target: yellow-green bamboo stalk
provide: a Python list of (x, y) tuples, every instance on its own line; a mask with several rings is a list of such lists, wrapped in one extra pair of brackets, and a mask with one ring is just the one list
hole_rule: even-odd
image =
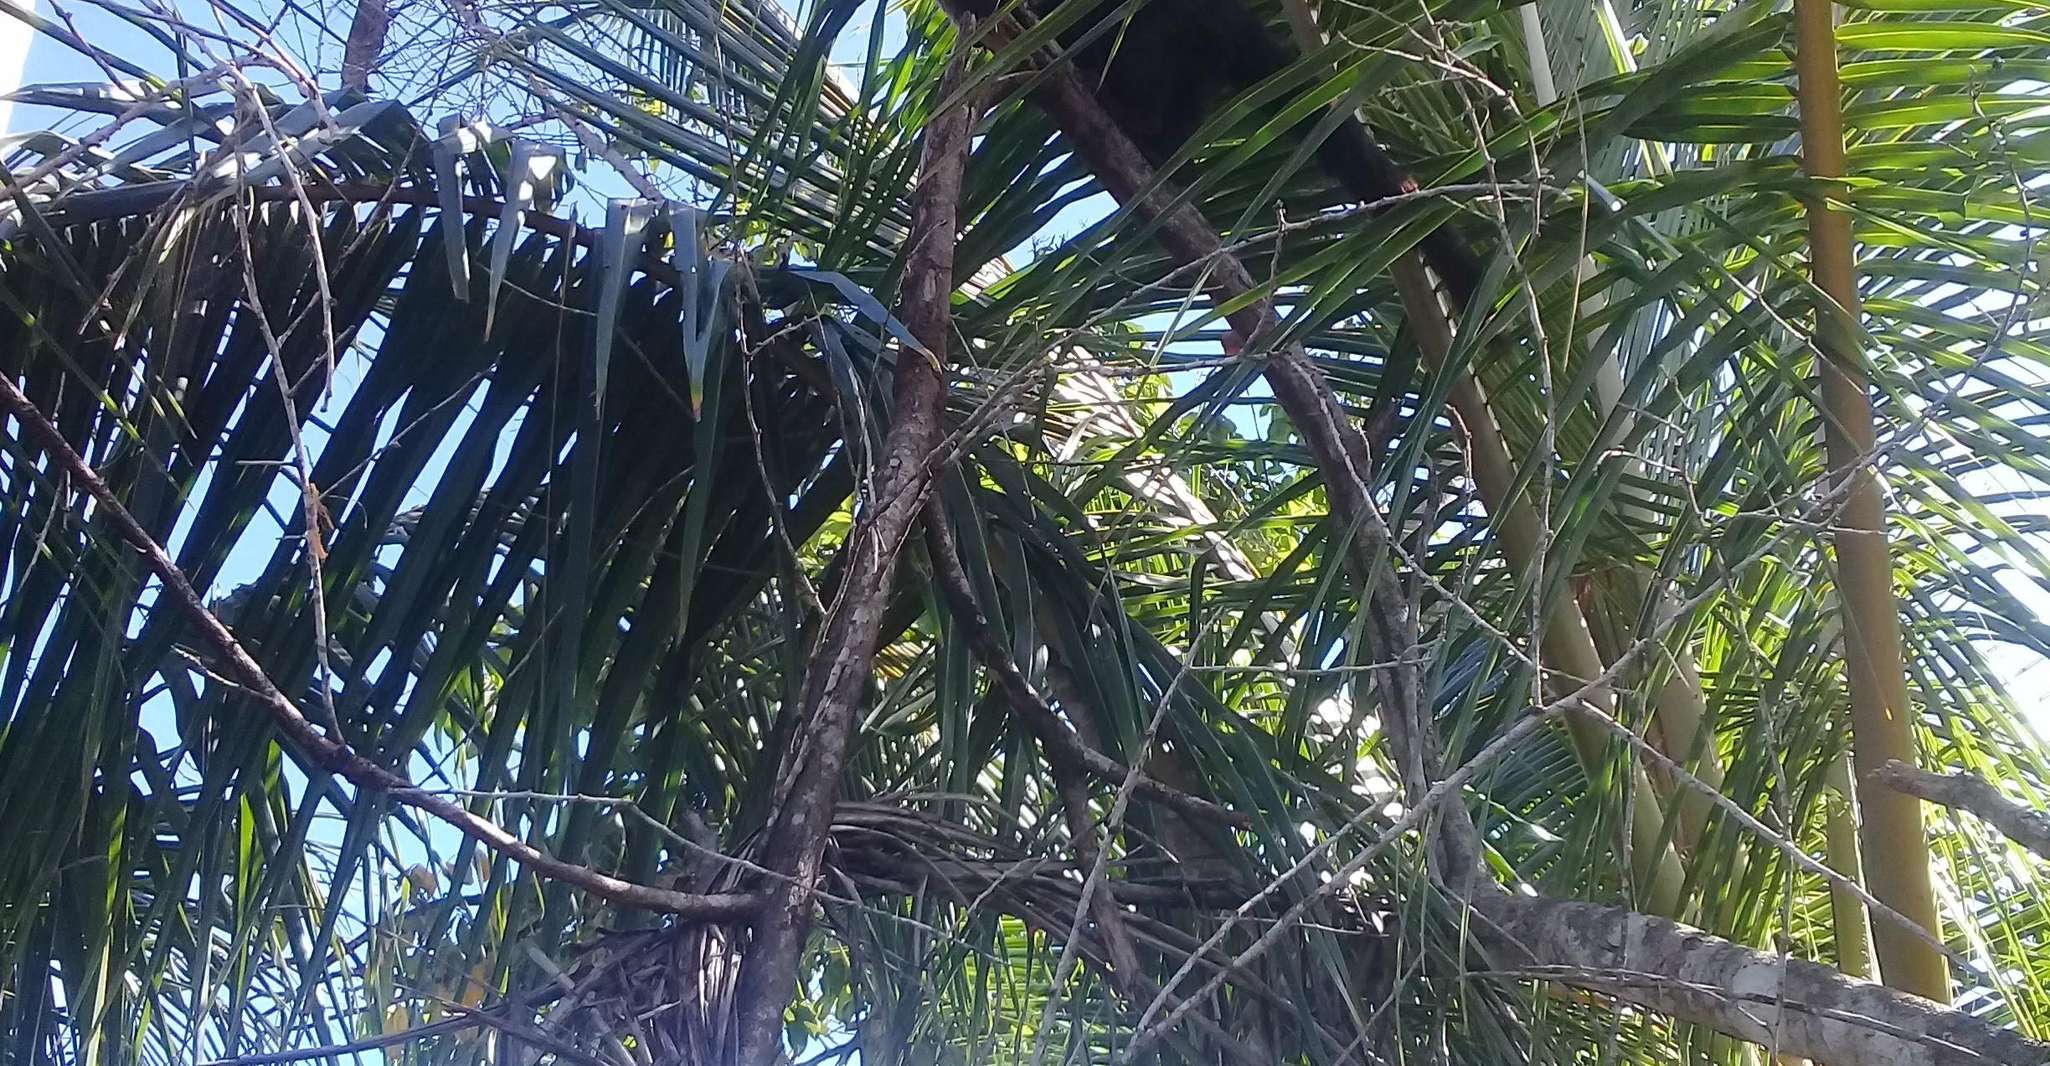
[[(1861, 869), (1856, 801), (1848, 756), (1840, 756), (1831, 763), (1823, 797), (1825, 820), (1825, 859), (1832, 869), (1858, 877)], [(1870, 979), (1873, 975), (1873, 954), (1871, 926), (1864, 905), (1847, 887), (1833, 884), (1831, 888), (1833, 924), (1836, 944), (1838, 968), (1848, 975)]]
[[(1709, 724), (1706, 692), (1690, 648), (1659, 647), (1660, 662), (1631, 674), (1632, 678), (1658, 683), (1652, 695), (1646, 741), (1710, 788), (1721, 791), (1725, 775)], [(1594, 604), (1582, 601), (1581, 609), (1603, 661), (1614, 662), (1629, 652), (1637, 637), (1636, 623), (1650, 586), (1650, 570), (1625, 561), (1609, 566), (1598, 574)], [(1684, 855), (1691, 856), (1699, 845), (1715, 803), (1698, 789), (1671, 783), (1670, 776), (1653, 769), (1652, 779), (1672, 796), (1668, 805), (1677, 811), (1673, 837)], [(1733, 853), (1732, 882), (1741, 882), (1745, 861), (1741, 850)]]
[[(1507, 559), (1518, 572), (1533, 573), (1543, 561), (1542, 521), (1527, 499), (1513, 497), (1515, 463), (1483, 385), (1469, 373), (1461, 373), (1447, 398), (1467, 429), (1470, 468)], [(1641, 764), (1630, 758), (1625, 779), (1631, 794), (1629, 836), (1639, 905), (1652, 913), (1679, 917), (1685, 866), (1666, 830), (1674, 798), (1656, 786)], [(1539, 632), (1540, 655), (1549, 674), (1569, 680), (1553, 686), (1554, 691), (1577, 688), (1605, 674), (1607, 661), (1597, 647), (1587, 617), (1571, 598), (1562, 598), (1548, 607)], [(1398, 260), (1392, 269), (1403, 306), (1428, 363), (1444, 365), (1453, 344), (1456, 309), (1446, 305), (1419, 255), (1413, 253)], [(1577, 753), (1590, 772), (1603, 764), (1615, 740), (1597, 720), (1568, 712), (1566, 721)], [(1614, 691), (1606, 684), (1589, 691), (1585, 697), (1596, 710), (1615, 718), (1617, 709)], [(1602, 397), (1610, 405), (1620, 396), (1620, 376), (1612, 356), (1598, 384), (1613, 376), (1613, 390)], [(1684, 804), (1675, 829), (1686, 839), (1699, 834), (1702, 819), (1688, 820)], [(1442, 47), (1428, 24), (1422, 32)]]
[[(1469, 432), (1469, 466), (1509, 563), (1523, 573), (1541, 561), (1537, 516), (1525, 501), (1509, 499), (1515, 469), (1503, 435), (1479, 383), (1462, 373), (1449, 398)], [(1677, 917), (1685, 872), (1675, 848), (1665, 839), (1663, 798), (1634, 759), (1627, 778), (1634, 798), (1629, 835), (1639, 906), (1651, 913)], [(1391, 268), (1406, 316), (1426, 361), (1440, 366), (1451, 351), (1452, 321), (1417, 252), (1401, 255)], [(1586, 683), (1607, 672), (1584, 618), (1570, 598), (1554, 603), (1539, 633), (1540, 655), (1548, 673)], [(1609, 751), (1612, 739), (1601, 725), (1570, 713), (1566, 718), (1576, 751), (1587, 768), (1599, 767)], [(1284, 4), (1295, 41), (1304, 54), (1313, 54), (1327, 43), (1309, 0), (1289, 0)], [(1589, 701), (1605, 713), (1613, 713), (1613, 698), (1605, 687), (1589, 693)]]
[[(1868, 774), (1892, 759), (1915, 762), (1914, 726), (1903, 664), (1889, 548), (1885, 539), (1880, 485), (1869, 464), (1877, 437), (1859, 343), (1859, 314), (1850, 219), (1818, 193), (1807, 204), (1813, 282), (1827, 299), (1818, 309), (1815, 327), (1830, 484), (1843, 494), (1842, 508), (1832, 525), (1843, 626), (1865, 881), (1874, 897), (1933, 932), (1939, 923), (1919, 800), (1869, 782)], [(1826, 180), (1844, 177), (1845, 155), (1833, 7), (1831, 0), (1796, 0), (1798, 95), (1803, 168), (1811, 178)], [(1948, 1003), (1950, 992), (1946, 960), (1928, 944), (1892, 922), (1876, 921), (1872, 935), (1881, 979), (1896, 988)]]
[[(1708, 702), (1691, 651), (1682, 645), (1667, 652), (1669, 674), (1652, 701), (1651, 743), (1711, 787), (1720, 790), (1724, 772), (1712, 738), (1701, 737)], [(1561, 95), (1554, 81), (1542, 18), (1534, 1), (1518, 9), (1538, 104), (1550, 107)], [(1713, 805), (1708, 797), (1688, 787), (1675, 790), (1670, 801), (1677, 811), (1674, 839), (1684, 854), (1691, 855), (1703, 834)], [(1605, 419), (1621, 405), (1624, 383), (1616, 351), (1600, 352), (1594, 387), (1597, 416)], [(1598, 18), (1620, 73), (1635, 73), (1636, 65), (1622, 38), (1620, 25), (1608, 0), (1598, 5)], [(1598, 618), (1586, 617), (1604, 661), (1614, 662), (1629, 646), (1635, 634), (1626, 623), (1605, 634)], [(1614, 575), (1632, 595), (1624, 601), (1641, 603), (1648, 584), (1643, 568), (1623, 563)], [(1663, 144), (1643, 141), (1645, 162), (1653, 173), (1670, 173)], [(1576, 264), (1576, 286), (1590, 283), (1596, 270), (1592, 259), (1584, 256)], [(1597, 313), (1606, 303), (1607, 293), (1597, 291), (1587, 299), (1586, 313)], [(1744, 852), (1734, 852), (1733, 880), (1743, 879)], [(1604, 647), (1604, 635), (1614, 638)]]
[[(1540, 519), (1525, 499), (1511, 497), (1516, 469), (1500, 426), (1480, 384), (1469, 374), (1460, 374), (1447, 399), (1466, 428), (1469, 469), (1507, 559), (1518, 572), (1528, 572), (1541, 561)], [(1663, 799), (1641, 766), (1632, 759), (1628, 779), (1633, 798), (1629, 835), (1641, 910), (1677, 918), (1685, 873), (1675, 849), (1665, 840)], [(1571, 690), (1603, 676), (1607, 669), (1577, 603), (1563, 596), (1550, 606), (1539, 635), (1540, 658), (1547, 672), (1563, 679), (1553, 690)], [(1451, 322), (1418, 256), (1412, 253), (1398, 260), (1392, 270), (1413, 334), (1428, 364), (1443, 365), (1453, 341)], [(1586, 767), (1597, 768), (1610, 750), (1612, 738), (1602, 725), (1569, 712), (1566, 719), (1576, 750)], [(1585, 696), (1601, 712), (1614, 716), (1614, 698), (1607, 686), (1598, 686)]]

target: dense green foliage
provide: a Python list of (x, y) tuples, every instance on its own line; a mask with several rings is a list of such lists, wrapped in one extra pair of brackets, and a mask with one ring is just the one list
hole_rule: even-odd
[[(104, 151), (56, 136), (18, 148), (0, 278), (0, 369), (46, 410), (302, 707), (331, 710), (349, 743), (427, 788), (445, 789), (554, 854), (638, 881), (709, 878), (677, 834), (744, 856), (765, 817), (818, 620), (889, 404), (896, 289), (919, 137), (955, 34), (938, 10), (814, 3), (798, 16), (730, 2), (601, 0), (558, 9), (457, 3), (387, 61), (394, 106), (330, 97), (332, 115), (201, 84), (148, 102), (54, 86), (27, 95), (118, 128)], [(1324, 9), (1334, 44), (1215, 117), (1175, 174), (1279, 298), (1287, 326), (1386, 445), (1377, 485), (1420, 599), (1439, 727), (1462, 762), (1542, 699), (1529, 639), (1544, 604), (1577, 603), (1609, 662), (1645, 643), (1618, 676), (1619, 718), (1641, 728), (1676, 685), (1700, 700), (1721, 792), (1780, 836), (1765, 840), (1717, 812), (1684, 850), (1687, 920), (1738, 941), (1836, 963), (1843, 948), (1827, 882), (1790, 865), (1781, 841), (1838, 865), (1826, 837), (1846, 773), (1842, 630), (1817, 497), (1821, 458), (1801, 197), (1830, 194), (1856, 214), (1899, 595), (1926, 766), (1972, 769), (2042, 801), (2047, 759), (1990, 664), (2050, 653), (2044, 530), (2050, 385), (2034, 197), (2050, 167), (2050, 16), (2028, 4), (1944, 0), (1857, 5), (1841, 29), (1854, 178), (1826, 191), (1803, 179), (1793, 154), (1791, 25), (1776, 3), (1641, 3), (1604, 32), (1607, 3), (1544, 2), (1564, 99), (1539, 107), (1517, 11), (1482, 3)], [(1262, 886), (1280, 889), (1221, 940), (1228, 953), (1374, 843), (1395, 811), (1358, 607), (1313, 466), (1248, 362), (1219, 356), (1220, 322), (1133, 219), (1112, 210), (1004, 69), (1031, 39), (976, 68), (991, 106), (966, 177), (949, 416), (960, 450), (938, 493), (988, 617), (1087, 742), (1247, 816), (1242, 830), (1098, 795), (1158, 983)], [(547, 882), (282, 748), (77, 485), (11, 426), (0, 437), (0, 1036), (12, 1061), (186, 1062), (371, 1037), (501, 1004), (562, 1060), (637, 1061), (711, 976), (714, 944)], [(788, 1019), (798, 1059), (858, 1041), (864, 1065), (1113, 1055), (1137, 1020), (1088, 967), (1055, 980), (1081, 882), (1044, 760), (987, 682), (912, 546), (846, 782), (808, 981)], [(1462, 1062), (1733, 1059), (1748, 1053), (1688, 1026), (1463, 970), (1465, 936), (1399, 838), (1230, 985), (1221, 1015), (1272, 1055), (1335, 1063), (1345, 1042)], [(1635, 803), (1624, 745), (1587, 767), (1555, 729), (1502, 754), (1468, 790), (1500, 875), (1559, 896), (1638, 903), (1622, 827)], [(1931, 841), (1963, 1008), (2050, 1037), (2050, 915), (2041, 865), (1974, 820), (1932, 809)], [(639, 272), (605, 268), (618, 230), (503, 228), (497, 207), (526, 165), (504, 141), (464, 157), (463, 205), (419, 120), (461, 107), (530, 120), (517, 136), (570, 148), (565, 206), (614, 190), (600, 146), (702, 216), (660, 216)], [(1341, 210), (1268, 101), (1354, 103), (1432, 194), (1369, 213)], [(1449, 366), (1420, 359), (1385, 268), (1440, 222), (1492, 257)], [(1508, 565), (1442, 399), (1469, 369), (1483, 384), (1545, 535), (1536, 573)], [(517, 1060), (522, 1034), (487, 1025), (406, 1044), (422, 1061)], [(221, 42), (162, 23), (188, 74)], [(318, 131), (281, 156), (272, 126)]]

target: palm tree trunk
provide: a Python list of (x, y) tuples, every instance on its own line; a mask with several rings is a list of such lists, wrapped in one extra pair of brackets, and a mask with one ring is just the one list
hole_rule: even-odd
[(1504, 893), (1481, 893), (1474, 897), (1475, 908), (1506, 960), (1571, 985), (1613, 995), (1617, 1000), (1707, 1026), (1760, 1046), (1777, 1048), (1781, 1062), (1800, 1059), (1853, 1066), (1970, 1066), (1977, 1063), (2041, 1063), (2050, 1048), (1966, 1012), (1946, 1009), (1901, 991), (1847, 978), (1831, 967), (1743, 947), (1674, 922), (1594, 904)]
[[(1815, 324), (1830, 485), (1844, 496), (1833, 534), (1845, 631), (1845, 663), (1851, 698), (1853, 748), (1866, 882), (1875, 897), (1933, 932), (1938, 922), (1919, 801), (1877, 785), (1869, 776), (1892, 759), (1915, 763), (1914, 713), (1908, 697), (1879, 485), (1870, 465), (1876, 435), (1858, 339), (1859, 306), (1849, 216), (1829, 208), (1819, 192), (1807, 205), (1813, 281), (1827, 300), (1818, 310)], [(1811, 178), (1825, 181), (1843, 176), (1845, 156), (1833, 10), (1830, 0), (1796, 0), (1798, 97), (1804, 168)], [(1876, 923), (1873, 932), (1880, 977), (1891, 986), (1946, 1003), (1949, 998), (1948, 972), (1941, 954), (1893, 923)]]
[(342, 69), (343, 88), (359, 92), (367, 92), (371, 75), (376, 72), (384, 50), (391, 19), (385, 0), (359, 0), (346, 41)]

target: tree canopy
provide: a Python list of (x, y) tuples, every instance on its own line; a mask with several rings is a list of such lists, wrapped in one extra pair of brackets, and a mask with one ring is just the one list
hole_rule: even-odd
[[(1093, 2), (960, 21), (934, 2), (666, 0), (251, 7), (90, 1), (52, 16), (7, 9), (117, 80), (20, 87), (51, 128), (12, 139), (0, 180), (0, 1055), (19, 1062), (847, 1063), (2050, 1062), (2048, 750), (2034, 731), (2050, 598), (2050, 374), (2036, 198), (2050, 172), (2050, 17), (2028, 2), (1799, 0), (1254, 5), (1300, 61), (1217, 108), (1175, 158), (1150, 166), (1054, 42)], [(1334, 187), (1312, 149), (1353, 111), (1415, 183), (1365, 204)], [(1473, 250), (1480, 273), (1453, 285), (1416, 251), (1441, 238)], [(101, 22), (141, 31), (149, 56), (95, 41)]]

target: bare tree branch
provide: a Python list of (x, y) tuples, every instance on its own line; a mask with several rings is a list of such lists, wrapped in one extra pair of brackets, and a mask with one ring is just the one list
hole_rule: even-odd
[(2046, 859), (2050, 859), (2050, 815), (2028, 809), (2007, 798), (1994, 785), (1978, 775), (1964, 772), (1942, 775), (1922, 770), (1899, 760), (1891, 760), (1868, 775), (1868, 779), (1896, 791), (1947, 807), (1969, 811), (1999, 830), (2011, 839)]
[[(942, 359), (949, 346), (958, 204), (976, 108), (964, 97), (928, 121), (914, 210), (900, 316), (924, 351), (901, 350), (895, 363), (893, 420), (879, 456), (874, 497), (860, 502), (855, 525), (843, 547), (846, 564), (839, 594), (809, 658), (796, 732), (778, 779), (778, 795), (765, 836), (771, 867), (788, 879), (772, 887), (773, 899), (756, 920), (736, 991), (740, 1066), (768, 1066), (779, 1055), (785, 1011), (797, 986), (803, 946), (812, 922), (817, 881), (841, 776), (872, 669), (901, 554), (924, 507), (942, 434), (945, 394)], [(965, 52), (956, 55), (939, 93), (945, 100), (962, 78)]]

